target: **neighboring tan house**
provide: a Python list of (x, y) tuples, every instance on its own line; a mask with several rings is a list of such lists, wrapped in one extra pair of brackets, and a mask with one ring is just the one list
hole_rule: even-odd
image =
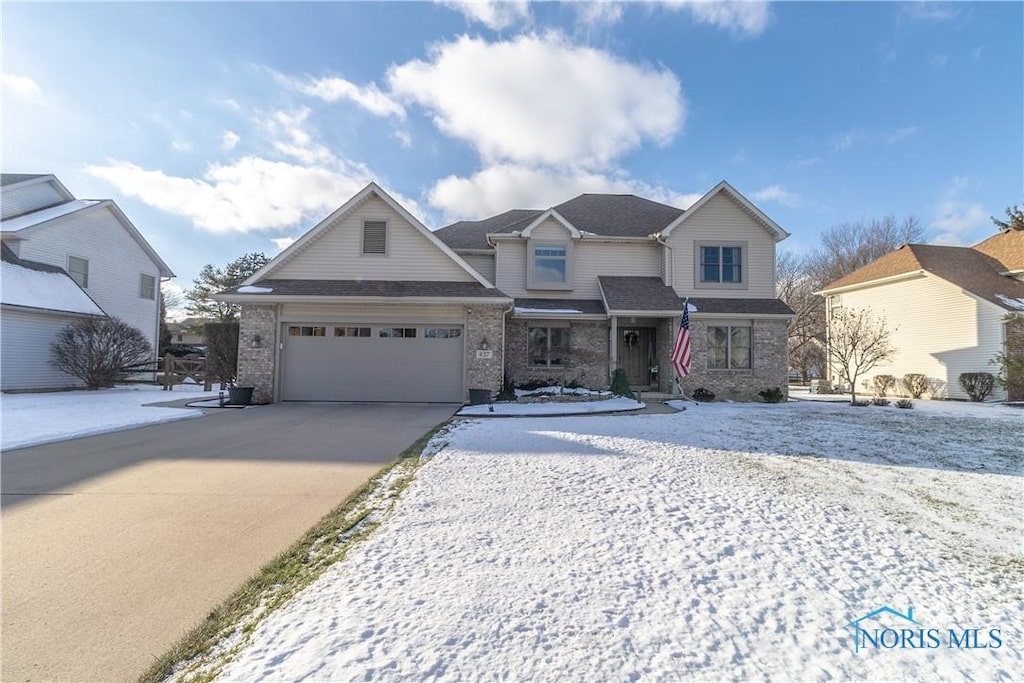
[(775, 244), (789, 235), (723, 181), (686, 211), (629, 195), (584, 195), (546, 210), (514, 210), (480, 221), (462, 221), (432, 233), (376, 184), (369, 185), (238, 287), (215, 297), (242, 305), (238, 382), (256, 386), (258, 400), (409, 401), (463, 402), (469, 389), (499, 390), (506, 375), (516, 384), (533, 380), (572, 381), (593, 388), (608, 387), (612, 370), (622, 367), (634, 388), (675, 391), (669, 357), (680, 319), (683, 297), (691, 297), (692, 375), (681, 383), (684, 394), (703, 386), (722, 398), (751, 399), (763, 388), (787, 386), (787, 329), (793, 313), (775, 294)]
[[(105, 314), (119, 318), (140, 330), (156, 351), (158, 337), (160, 281), (174, 276), (169, 268), (112, 200), (78, 200), (52, 175), (1, 174), (0, 180), (0, 241), (13, 257), (26, 263), (54, 268), (70, 277)], [(48, 364), (51, 340), (62, 325), (52, 324), (40, 325), (41, 315), (8, 307), (5, 294), (3, 317), (3, 389), (43, 389), (69, 386), (67, 376), (56, 378), (41, 370), (35, 378), (26, 372), (13, 373), (13, 368), (41, 368)], [(35, 324), (28, 327), (25, 316), (34, 315)]]
[[(998, 367), (989, 361), (1004, 349), (1007, 313), (1024, 310), (1024, 232), (1011, 230), (996, 235), (972, 247), (907, 244), (827, 286), (819, 293), (826, 298), (826, 311), (830, 320), (835, 308), (867, 309), (884, 318), (893, 333), (893, 344), (898, 350), (893, 360), (875, 367), (866, 377), (868, 384), (875, 375), (892, 375), (899, 379), (909, 373), (922, 373), (935, 382), (934, 398), (969, 398), (959, 385), (959, 374), (979, 372), (998, 373)], [(1004, 397), (1005, 393), (997, 389), (994, 399)]]

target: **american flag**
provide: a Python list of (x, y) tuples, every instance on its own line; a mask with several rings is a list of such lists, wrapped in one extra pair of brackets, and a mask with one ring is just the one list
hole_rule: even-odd
[(690, 373), (691, 351), (690, 345), (689, 316), (689, 305), (688, 302), (683, 305), (682, 317), (678, 333), (670, 358), (677, 375), (680, 379), (687, 377)]

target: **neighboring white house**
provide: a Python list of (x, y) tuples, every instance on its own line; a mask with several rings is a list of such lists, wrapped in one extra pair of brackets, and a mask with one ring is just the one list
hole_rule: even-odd
[[(119, 318), (140, 330), (156, 351), (158, 339), (160, 282), (175, 275), (112, 200), (78, 200), (52, 175), (1, 174), (0, 179), (0, 240), (5, 248), (5, 277), (8, 267), (45, 272), (38, 267), (54, 269), (73, 281), (103, 313)], [(47, 308), (8, 302), (6, 280), (3, 286), (3, 390), (57, 388), (69, 385), (67, 377), (54, 377), (41, 371), (33, 377), (24, 371), (15, 372), (14, 368), (41, 368), (48, 365), (50, 341), (62, 325), (55, 325), (52, 311)]]
[[(893, 342), (897, 352), (893, 360), (875, 367), (865, 378), (868, 383), (876, 375), (893, 375), (898, 379), (909, 373), (921, 373), (931, 379), (936, 387), (935, 397), (968, 398), (959, 383), (959, 374), (977, 372), (997, 373), (998, 368), (989, 361), (1005, 347), (1007, 313), (1024, 310), (1024, 232), (1011, 230), (996, 235), (972, 247), (907, 244), (827, 286), (820, 292), (826, 299), (826, 310), (830, 319), (837, 308), (868, 309), (885, 319), (893, 333)], [(995, 398), (1005, 397), (1005, 393), (997, 390)]]
[(703, 386), (722, 398), (751, 400), (763, 389), (787, 386), (787, 329), (793, 313), (775, 294), (775, 244), (789, 235), (724, 181), (687, 210), (629, 195), (585, 194), (548, 209), (516, 209), (478, 221), (463, 221), (432, 232), (380, 188), (372, 183), (295, 242), (243, 284), (214, 298), (242, 304), (238, 381), (258, 388), (257, 400), (420, 401), (462, 402), (470, 389), (500, 390), (503, 382), (575, 382), (588, 387), (608, 387), (611, 372), (622, 368), (631, 386), (644, 390), (675, 391), (669, 356), (680, 322), (683, 298), (689, 298), (693, 364), (681, 390), (688, 393)]

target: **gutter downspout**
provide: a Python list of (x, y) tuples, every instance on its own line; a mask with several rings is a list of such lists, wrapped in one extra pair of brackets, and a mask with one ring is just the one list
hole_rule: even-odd
[(654, 237), (655, 241), (665, 247), (668, 252), (668, 264), (670, 272), (671, 273), (666, 284), (674, 289), (674, 272), (675, 268), (673, 248), (669, 245), (663, 236), (659, 233), (656, 233), (651, 236)]

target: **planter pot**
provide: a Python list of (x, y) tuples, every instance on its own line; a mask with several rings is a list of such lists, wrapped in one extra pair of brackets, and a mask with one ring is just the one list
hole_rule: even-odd
[(470, 405), (477, 405), (490, 403), (491, 397), (491, 391), (488, 389), (469, 389)]
[(228, 403), (232, 405), (249, 405), (252, 400), (254, 389), (254, 387), (228, 387)]

